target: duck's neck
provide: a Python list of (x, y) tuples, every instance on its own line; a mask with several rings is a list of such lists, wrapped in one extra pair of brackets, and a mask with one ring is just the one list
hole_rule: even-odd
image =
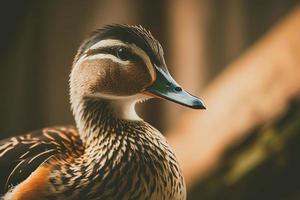
[(78, 98), (77, 100), (72, 102), (72, 108), (76, 123), (78, 129), (82, 140), (84, 144), (89, 146), (96, 143), (101, 143), (101, 139), (105, 137), (105, 135), (116, 131), (111, 129), (116, 129), (120, 128), (119, 126), (123, 126), (129, 122), (135, 122), (139, 123), (141, 120), (138, 116), (135, 111), (135, 101), (131, 99), (125, 99), (111, 100), (96, 98)]

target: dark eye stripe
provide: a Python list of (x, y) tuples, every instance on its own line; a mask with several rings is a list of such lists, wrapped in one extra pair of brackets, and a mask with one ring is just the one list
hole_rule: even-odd
[(114, 49), (113, 48), (109, 48), (105, 47), (105, 48), (89, 49), (85, 54), (88, 56), (99, 54), (113, 54)]
[[(110, 54), (116, 56), (114, 57), (118, 57), (117, 54), (117, 49), (123, 46), (116, 46), (114, 47), (103, 47), (95, 49), (89, 49), (85, 54), (88, 56), (99, 54)], [(136, 61), (134, 60), (140, 59), (140, 57), (131, 51), (129, 49), (128, 51), (130, 54), (130, 60), (132, 61)], [(126, 48), (125, 46), (124, 48)]]

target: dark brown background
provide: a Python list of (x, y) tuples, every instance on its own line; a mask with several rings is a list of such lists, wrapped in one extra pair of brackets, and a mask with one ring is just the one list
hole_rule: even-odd
[[(72, 124), (73, 120), (69, 107), (68, 90), (68, 78), (72, 61), (78, 47), (88, 33), (105, 24), (116, 23), (141, 24), (149, 29), (161, 42), (164, 48), (169, 69), (174, 76), (188, 91), (195, 92), (201, 90), (229, 63), (240, 55), (282, 17), (286, 15), (298, 2), (297, 0), (229, 0), (225, 1), (211, 0), (162, 1), (130, 0), (91, 0), (87, 1), (61, 0), (46, 1), (30, 0), (24, 1), (1, 1), (0, 12), (0, 36), (1, 40), (0, 51), (0, 138), (6, 137), (47, 126), (57, 125)], [(175, 123), (178, 116), (186, 109), (168, 102), (162, 102), (158, 100), (150, 100), (149, 103), (137, 106), (143, 116), (152, 124), (164, 132)]]

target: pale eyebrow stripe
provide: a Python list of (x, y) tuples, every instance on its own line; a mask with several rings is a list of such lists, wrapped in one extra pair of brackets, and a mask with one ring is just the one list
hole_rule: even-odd
[(123, 42), (119, 40), (113, 39), (104, 39), (106, 40), (102, 40), (91, 46), (89, 49), (98, 49), (102, 47), (108, 47), (121, 46), (125, 46), (125, 47), (127, 46), (126, 43)]
[(108, 53), (103, 54), (99, 53), (101, 54), (97, 54), (85, 57), (82, 61), (87, 60), (105, 59), (109, 59), (115, 62), (119, 63), (123, 65), (127, 65), (130, 64), (130, 61), (126, 60), (128, 61), (125, 61), (121, 60), (115, 56), (111, 54), (106, 54)]
[[(87, 49), (83, 55), (84, 56), (88, 56), (87, 53), (89, 50), (93, 50), (112, 47), (121, 46), (131, 49), (133, 53), (137, 55), (142, 59), (144, 63), (147, 67), (153, 81), (156, 79), (156, 73), (155, 68), (152, 63), (149, 56), (146, 53), (146, 52), (134, 44), (125, 43), (120, 40), (112, 39), (104, 39), (106, 40), (102, 40), (93, 45), (88, 49)], [(117, 59), (119, 60), (118, 57)], [(96, 55), (95, 53), (94, 55)]]

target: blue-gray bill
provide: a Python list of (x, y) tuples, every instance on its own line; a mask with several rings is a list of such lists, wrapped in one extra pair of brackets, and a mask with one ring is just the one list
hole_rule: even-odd
[(147, 88), (146, 87), (146, 91), (150, 93), (160, 97), (191, 108), (198, 109), (206, 109), (202, 100), (199, 98), (190, 94), (181, 88), (171, 76), (166, 70), (166, 72), (160, 68), (156, 68), (156, 80), (153, 82), (154, 83)]

